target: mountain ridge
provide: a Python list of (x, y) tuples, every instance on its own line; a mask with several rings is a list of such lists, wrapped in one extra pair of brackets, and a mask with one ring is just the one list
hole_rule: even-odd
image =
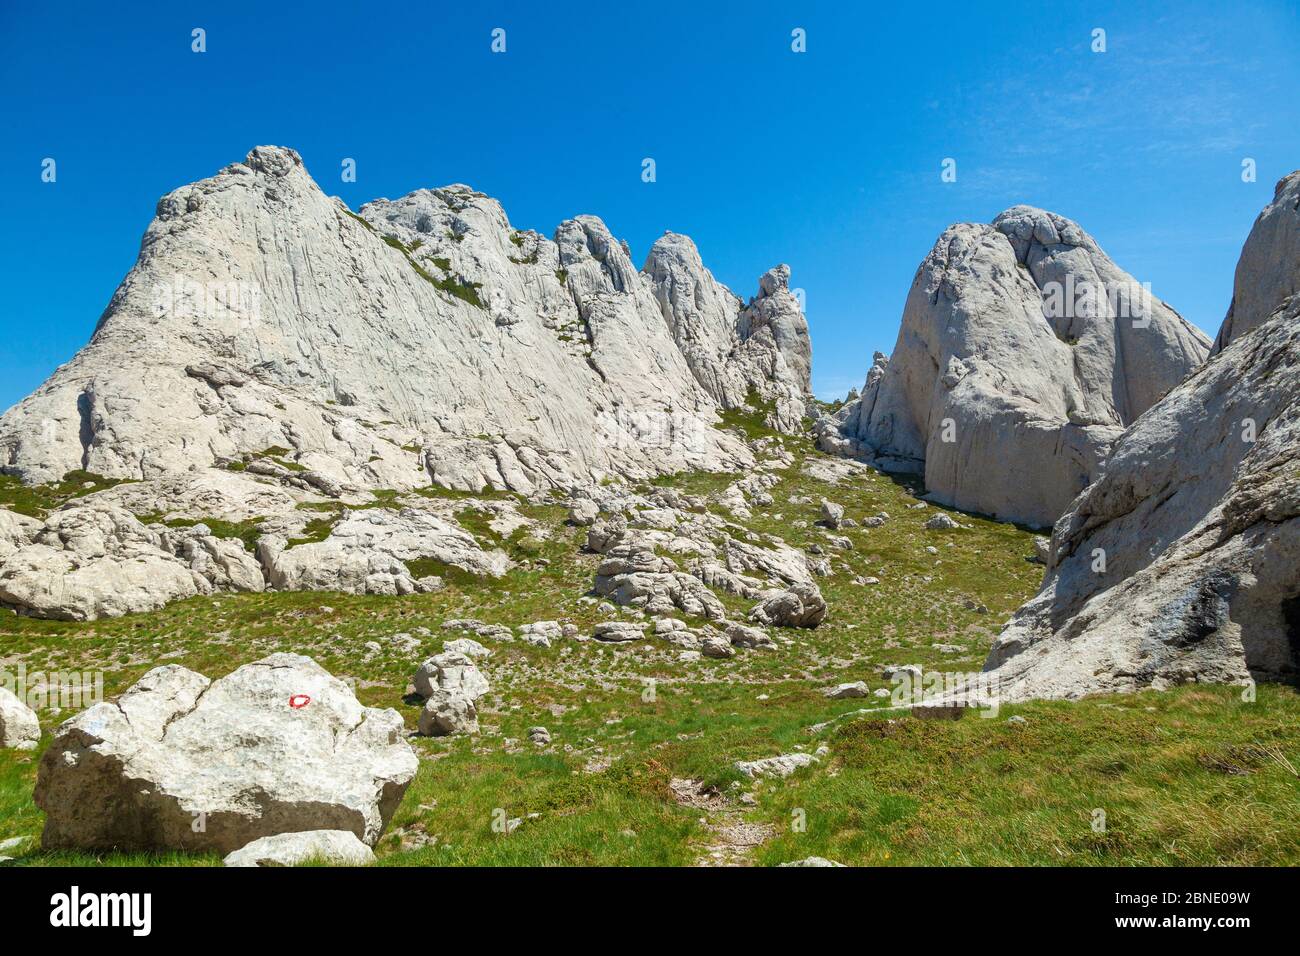
[[(554, 239), (513, 229), (498, 202), (463, 186), (418, 190), (398, 200), (373, 200), (356, 213), (321, 192), (293, 150), (258, 146), (242, 162), (164, 195), (142, 242), (140, 258), (118, 288), (87, 346), (0, 419), (0, 469), (29, 483), (58, 480), (78, 468), (113, 478), (139, 478), (221, 464), (242, 453), (283, 446), (301, 466), (345, 487), (413, 487), (419, 473), (401, 449), (420, 445), (420, 467), (433, 483), (459, 489), (570, 487), (614, 473), (642, 476), (691, 468), (742, 467), (751, 460), (743, 447), (711, 426), (718, 410), (743, 404), (752, 391), (774, 406), (774, 425), (794, 428), (810, 395), (807, 327), (782, 268), (770, 270), (748, 305), (711, 278), (688, 239), (671, 234), (652, 248), (646, 262), (674, 281), (715, 292), (710, 313), (673, 311), (598, 218), (584, 215), (559, 224)], [(691, 364), (676, 341), (701, 345)], [(647, 428), (664, 431), (656, 445), (641, 440)]]

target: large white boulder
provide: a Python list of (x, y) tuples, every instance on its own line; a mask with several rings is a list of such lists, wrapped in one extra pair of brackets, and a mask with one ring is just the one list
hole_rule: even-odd
[(417, 758), (406, 740), (401, 717), (394, 710), (362, 707), (349, 687), (308, 657), (276, 653), (214, 681), (175, 664), (152, 669), (116, 701), (97, 704), (61, 725), (39, 765), (34, 801), (45, 812), (44, 848), (171, 849), (228, 853), (262, 837), (307, 830), (347, 830), (369, 846), (377, 841), (417, 770)]
[(453, 651), (444, 651), (425, 660), (417, 669), (413, 678), (413, 684), (417, 693), (426, 698), (431, 698), (441, 691), (457, 691), (463, 693), (471, 700), (477, 700), (490, 690), (490, 684), (469, 656)]
[(464, 734), (476, 734), (479, 729), (476, 701), (461, 689), (434, 688), (424, 704), (418, 719), (419, 733), (426, 736), (442, 736)]

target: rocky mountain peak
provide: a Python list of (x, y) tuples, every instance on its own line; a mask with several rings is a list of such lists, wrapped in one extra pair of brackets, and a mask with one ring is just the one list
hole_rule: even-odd
[[(795, 428), (809, 390), (806, 322), (793, 299), (765, 309), (770, 335), (741, 335), (755, 324), (736, 297), (715, 282), (694, 253), (671, 272), (635, 269), (628, 250), (596, 216), (579, 216), (559, 224), (552, 238), (513, 227), (500, 203), (461, 183), (367, 203), (356, 213), (320, 190), (293, 149), (259, 145), (242, 161), (164, 196), (144, 238), (139, 260), (113, 296), (92, 342), (35, 393), (0, 418), (0, 467), (29, 481), (53, 481), (76, 469), (114, 478), (155, 478), (172, 472), (219, 467), (270, 447), (286, 449), (287, 460), (344, 488), (408, 488), (427, 481), (466, 489), (569, 487), (612, 474), (632, 477), (688, 468), (743, 468), (750, 454), (734, 437), (711, 427), (718, 410), (742, 405), (755, 394), (773, 406), (773, 424)], [(688, 315), (663, 283), (679, 280), (711, 290)], [(667, 422), (664, 442), (646, 442), (641, 433), (647, 420)], [(685, 442), (675, 415), (695, 421)]]
[(305, 175), (305, 166), (299, 153), (291, 148), (274, 146), (256, 146), (248, 153), (243, 164), (255, 172), (262, 173), (269, 176), (284, 177), (300, 169)]
[(1243, 247), (1234, 278), (1233, 298), (1214, 344), (1213, 353), (1221, 352), (1236, 338), (1256, 328), (1285, 306), (1290, 298), (1300, 293), (1300, 169), (1278, 180), (1272, 200), (1259, 214)]
[(946, 229), (919, 267), (906, 303), (897, 345), (887, 365), (875, 363), (859, 398), (817, 424), (822, 448), (867, 459), (887, 470), (920, 473), (935, 500), (969, 510), (1041, 526), (1051, 525), (1076, 494), (1099, 476), (1111, 444), (1127, 426), (1204, 360), (1209, 343), (1199, 331), (1110, 260), (1090, 236), (1069, 219), (1029, 206), (1015, 206), (999, 215), (992, 224), (958, 223)]
[(1074, 247), (1083, 246), (1094, 252), (1099, 251), (1094, 241), (1077, 223), (1049, 211), (1027, 205), (1016, 205), (1000, 213), (993, 221), (993, 227), (1008, 238), (1017, 252), (1017, 259), (1022, 263), (1026, 261), (1032, 246), (1044, 247), (1059, 246)]

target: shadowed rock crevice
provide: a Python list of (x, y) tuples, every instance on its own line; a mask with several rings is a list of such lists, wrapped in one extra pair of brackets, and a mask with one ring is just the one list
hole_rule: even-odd
[(1290, 658), (1291, 669), (1300, 674), (1300, 594), (1283, 601), (1281, 608), (1285, 639)]

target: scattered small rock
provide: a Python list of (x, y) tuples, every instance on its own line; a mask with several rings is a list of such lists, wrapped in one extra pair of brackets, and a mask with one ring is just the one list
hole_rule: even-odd
[(831, 529), (838, 529), (844, 516), (844, 507), (841, 505), (822, 498), (820, 510), (822, 524)]
[(787, 867), (837, 867), (844, 868), (846, 865), (818, 856), (811, 856), (801, 860), (783, 863), (777, 865), (782, 868)]
[(625, 621), (606, 621), (596, 624), (593, 629), (592, 637), (597, 640), (605, 642), (616, 643), (628, 642), (643, 639), (645, 624)]
[(374, 852), (351, 831), (333, 830), (317, 830), (286, 833), (259, 838), (225, 856), (222, 863), (228, 867), (289, 867), (308, 862), (324, 862), (336, 865), (361, 866), (376, 862)]

